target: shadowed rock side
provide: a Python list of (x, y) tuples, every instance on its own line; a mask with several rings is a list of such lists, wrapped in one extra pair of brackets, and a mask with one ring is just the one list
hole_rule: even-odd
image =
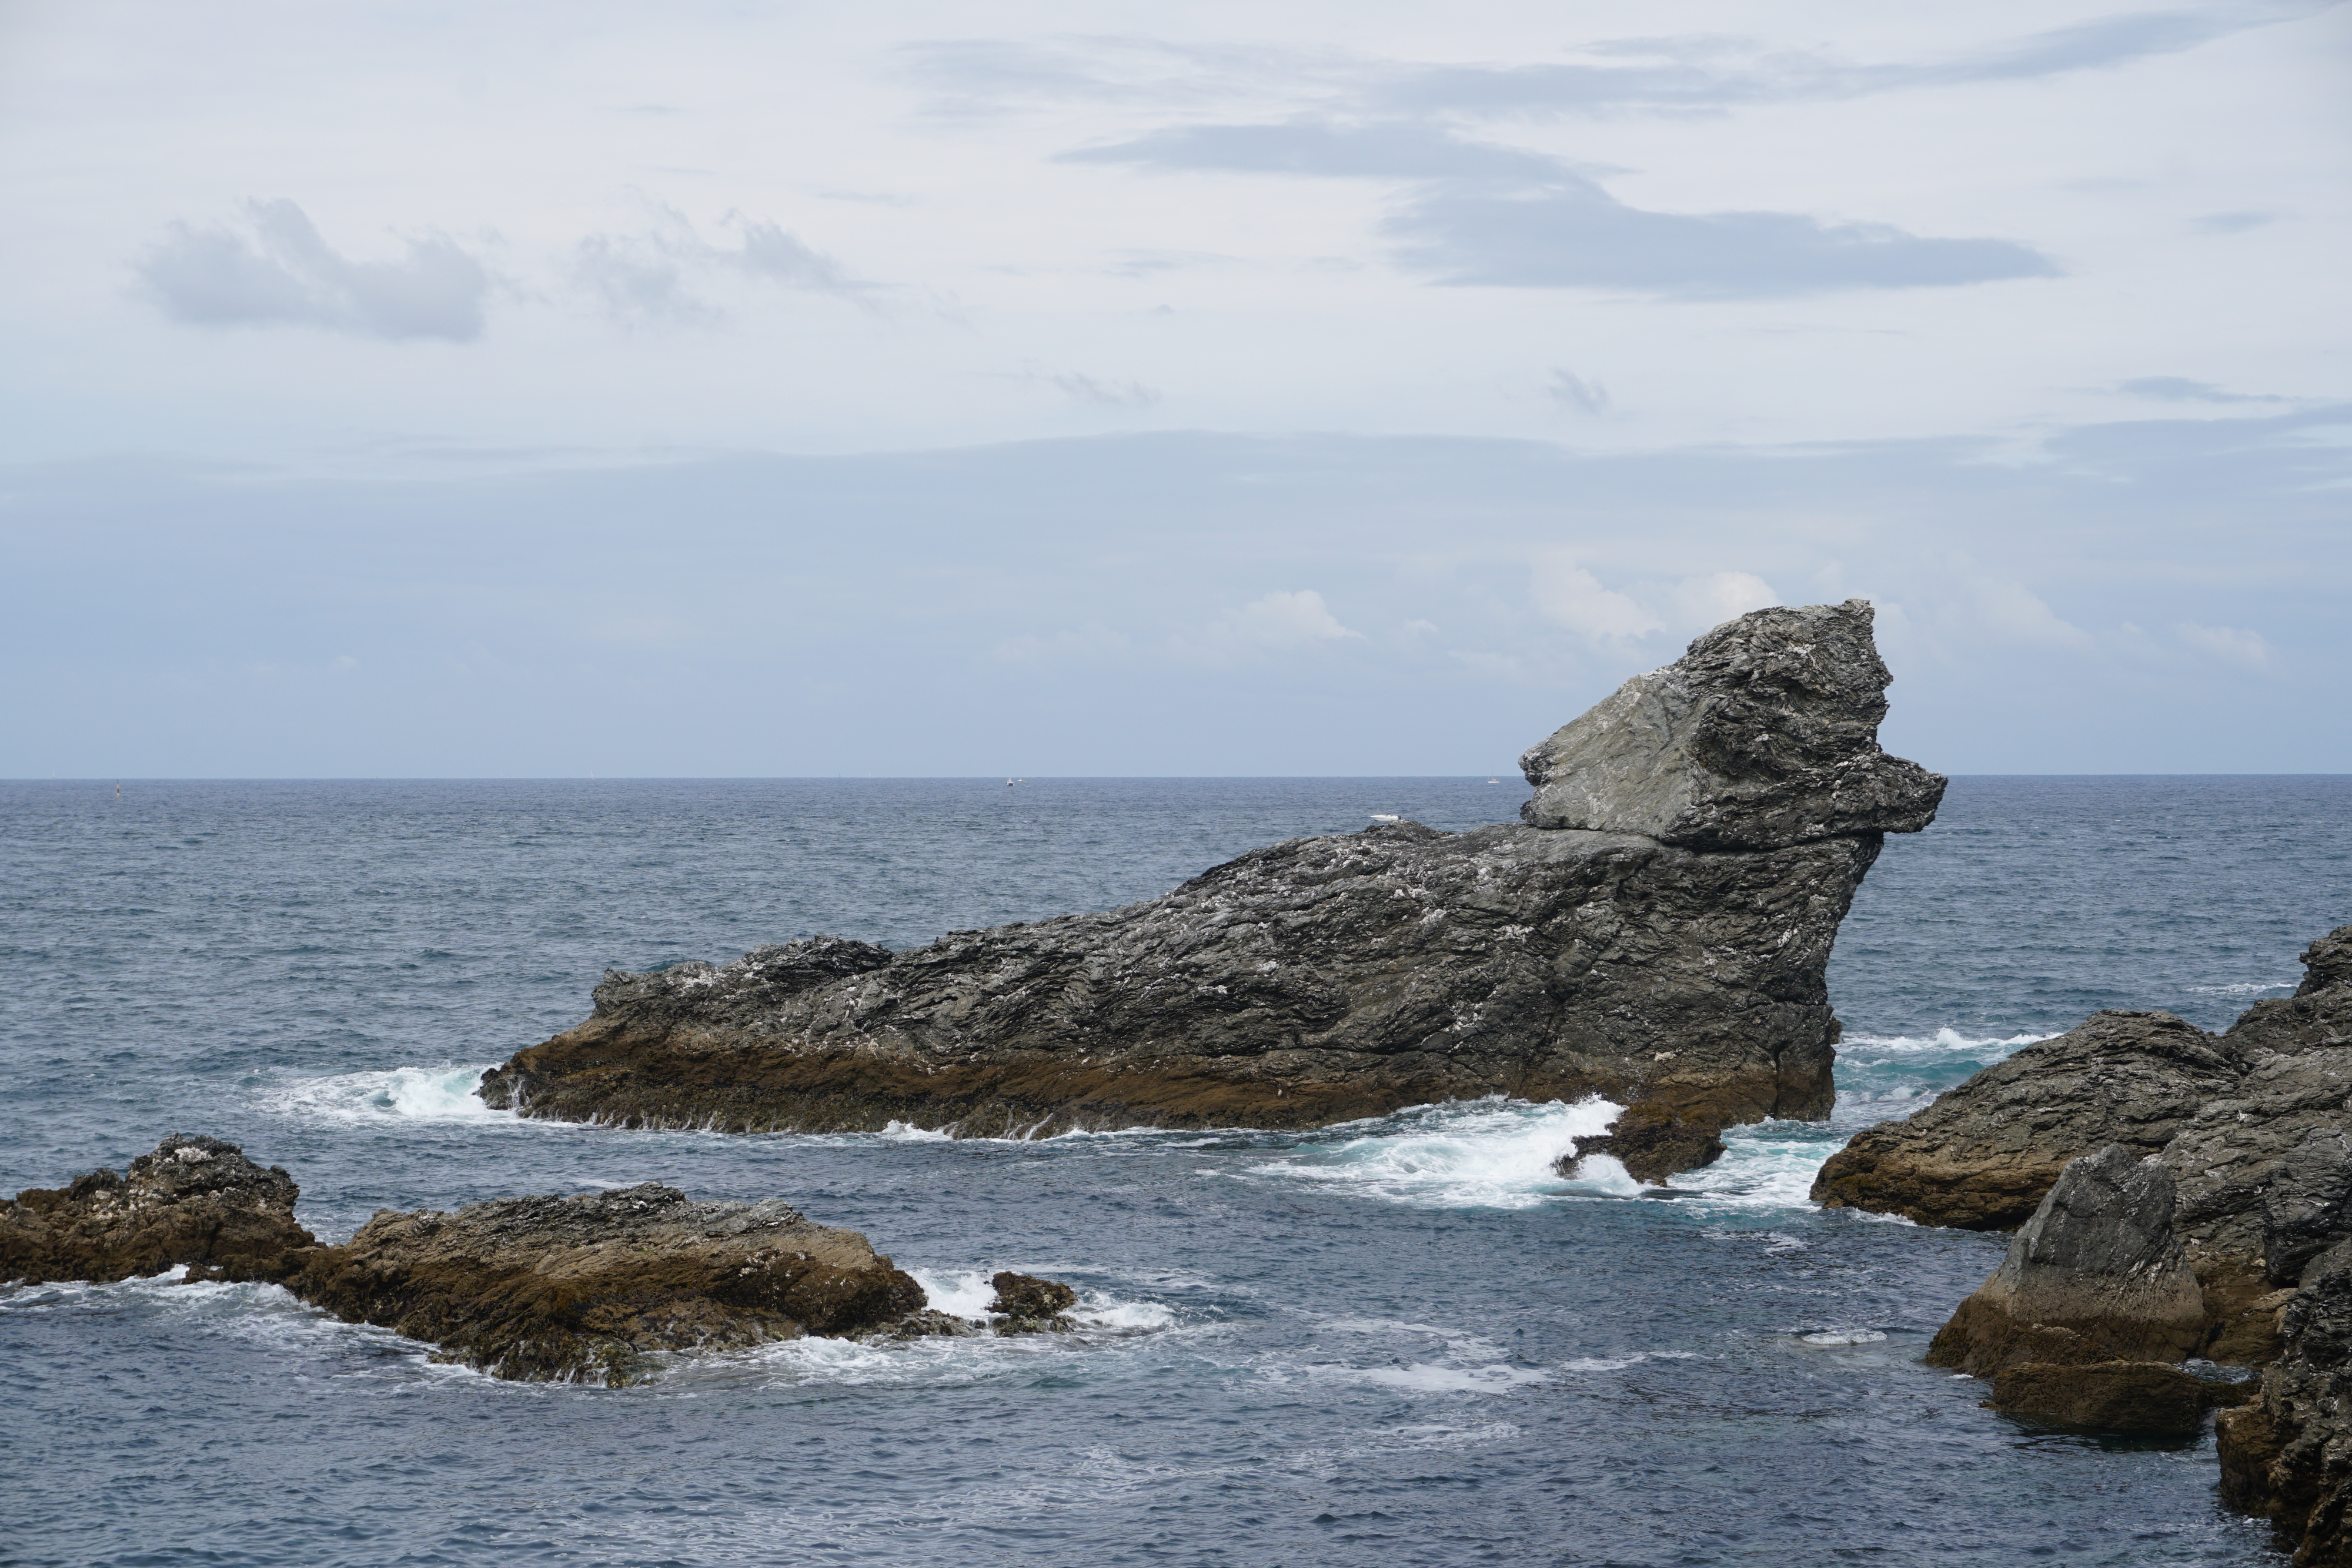
[(160, 1273), (187, 1264), (192, 1277), (227, 1281), (274, 1280), (281, 1277), (291, 1256), (316, 1246), (315, 1238), (293, 1219), (297, 1186), (283, 1168), (257, 1166), (235, 1145), (214, 1138), (174, 1134), (131, 1163), (127, 1176), (105, 1167), (83, 1176), (63, 1189), (27, 1188), (0, 1206), (0, 1280), (36, 1283), (72, 1279), (105, 1282)]
[(2295, 1568), (2342, 1568), (2352, 1563), (2352, 1530), (2347, 1530), (2347, 1511), (2352, 1511), (2352, 1245), (2338, 1245), (2311, 1265), (2284, 1315), (2283, 1354), (2263, 1373), (2256, 1399), (2216, 1420), (2224, 1500), (2242, 1511), (2270, 1518), (2296, 1547)]
[[(1653, 771), (1672, 771), (1674, 798), (1718, 824), (1686, 847), (1654, 836), (1656, 779), (1613, 752), (1590, 798), (1623, 806), (1577, 829), (1505, 824), (1453, 835), (1410, 822), (1269, 846), (1213, 869), (1161, 898), (1113, 911), (950, 935), (906, 953), (826, 937), (758, 949), (733, 964), (606, 975), (589, 1019), (484, 1075), (484, 1101), (535, 1116), (733, 1131), (881, 1129), (893, 1122), (973, 1135), (1027, 1135), (1140, 1125), (1303, 1127), (1381, 1114), (1407, 1105), (1499, 1093), (1540, 1100), (1602, 1094), (1637, 1109), (1639, 1126), (1682, 1125), (1643, 1166), (1656, 1177), (1712, 1156), (1720, 1126), (1769, 1116), (1819, 1118), (1831, 1109), (1833, 1028), (1822, 976), (1837, 927), (1885, 831), (1923, 827), (1943, 781), (1916, 770), (1899, 804), (1864, 810), (1854, 771), (1895, 768), (1869, 739), (1885, 705), (1866, 603), (1757, 612), (1707, 633), (1665, 683), (1691, 699), (1643, 721), (1664, 737)], [(1547, 779), (1580, 778), (1581, 753), (1554, 746)]]
[[(187, 1279), (269, 1281), (346, 1321), (373, 1323), (438, 1346), (443, 1360), (465, 1363), (503, 1378), (625, 1385), (645, 1377), (659, 1353), (735, 1348), (803, 1336), (979, 1334), (992, 1325), (927, 1310), (923, 1290), (856, 1232), (814, 1224), (784, 1202), (694, 1202), (670, 1186), (491, 1200), (449, 1213), (380, 1211), (344, 1245), (324, 1247), (291, 1219), (298, 1188), (283, 1168), (257, 1168), (233, 1144), (176, 1134), (131, 1164), (128, 1178), (101, 1169), (59, 1191), (27, 1189), (0, 1209), (0, 1281), (115, 1281), (188, 1265)], [(1076, 1293), (1056, 1282), (1008, 1272), (997, 1276), (996, 1333), (1066, 1331)]]

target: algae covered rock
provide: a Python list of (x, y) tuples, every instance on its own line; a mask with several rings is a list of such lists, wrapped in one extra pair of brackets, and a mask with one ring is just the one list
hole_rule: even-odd
[(492, 1200), (447, 1212), (380, 1212), (342, 1246), (320, 1249), (285, 1282), (296, 1294), (347, 1320), (373, 1323), (439, 1346), (446, 1359), (465, 1362), (499, 1377), (625, 1385), (646, 1375), (656, 1352), (740, 1348), (807, 1334), (845, 1336), (878, 1331), (927, 1306), (922, 1289), (856, 1232), (814, 1224), (784, 1201), (693, 1203), (679, 1190), (652, 1183), (625, 1190)]
[(110, 1281), (154, 1275), (185, 1264), (195, 1277), (237, 1281), (278, 1280), (316, 1239), (294, 1219), (297, 1185), (283, 1168), (257, 1166), (235, 1144), (206, 1136), (174, 1134), (131, 1163), (126, 1175), (100, 1167), (60, 1189), (28, 1188), (0, 1206), (0, 1281)]

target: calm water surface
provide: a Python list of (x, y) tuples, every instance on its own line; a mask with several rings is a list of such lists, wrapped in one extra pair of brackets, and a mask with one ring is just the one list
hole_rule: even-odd
[(821, 1220), (863, 1228), (946, 1305), (977, 1311), (987, 1272), (1012, 1266), (1079, 1285), (1087, 1325), (1078, 1335), (871, 1348), (816, 1340), (678, 1364), (654, 1386), (615, 1391), (509, 1385), (430, 1363), (407, 1341), (323, 1319), (271, 1287), (131, 1283), (0, 1292), (0, 1564), (1700, 1564), (2279, 1563), (2262, 1532), (2214, 1506), (2210, 1444), (2125, 1447), (2032, 1430), (1978, 1408), (1980, 1386), (1918, 1365), (1927, 1337), (1998, 1260), (2001, 1241), (1809, 1207), (1811, 1173), (1847, 1136), (2102, 1006), (2166, 1007), (2210, 1029), (2296, 981), (2301, 946), (2352, 916), (2352, 779), (1958, 779), (1934, 829), (1890, 841), (1842, 936), (1831, 985), (1847, 1030), (1836, 1122), (1745, 1129), (1727, 1159), (1665, 1195), (1551, 1179), (1548, 1161), (1606, 1109), (1495, 1103), (1430, 1108), (1308, 1135), (1129, 1134), (1021, 1144), (905, 1135), (728, 1137), (533, 1124), (484, 1111), (464, 1092), (481, 1068), (579, 1019), (594, 977), (823, 932), (911, 946), (946, 930), (1130, 902), (1255, 845), (1400, 812), (1450, 829), (1510, 818), (1525, 787), (1476, 779), (160, 783), (0, 784), (0, 1193), (127, 1161), (173, 1130), (215, 1132), (297, 1176), (305, 1224), (339, 1239), (374, 1210), (660, 1180), (709, 1197), (787, 1197)]

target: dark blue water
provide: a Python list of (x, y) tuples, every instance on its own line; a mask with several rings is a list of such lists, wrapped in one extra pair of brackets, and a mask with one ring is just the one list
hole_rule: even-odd
[(1842, 936), (1832, 988), (1847, 1027), (1836, 1124), (1752, 1128), (1677, 1197), (1549, 1178), (1548, 1159), (1605, 1109), (1495, 1103), (1428, 1109), (1309, 1136), (1139, 1134), (1018, 1144), (893, 1136), (730, 1137), (547, 1126), (483, 1112), (463, 1092), (478, 1069), (578, 1019), (595, 976), (824, 931), (887, 942), (1147, 897), (1242, 849), (1396, 810), (1448, 828), (1508, 818), (1525, 792), (1514, 779), (436, 783), (136, 783), (0, 785), (0, 1192), (124, 1162), (172, 1130), (215, 1132), (296, 1174), (306, 1224), (339, 1239), (375, 1209), (661, 1179), (708, 1197), (786, 1196), (822, 1220), (860, 1228), (953, 1306), (1003, 1266), (1078, 1284), (1089, 1326), (1076, 1336), (875, 1348), (817, 1341), (677, 1365), (655, 1386), (616, 1391), (509, 1385), (428, 1363), (415, 1344), (323, 1319), (270, 1288), (137, 1282), (0, 1294), (0, 1563), (1175, 1564), (2275, 1563), (2263, 1533), (2215, 1507), (2210, 1444), (2126, 1448), (2026, 1429), (1979, 1408), (1979, 1385), (1916, 1364), (1927, 1335), (1997, 1260), (2000, 1241), (1809, 1207), (1810, 1173), (1846, 1134), (2105, 1005), (2163, 1006), (2211, 1028), (2297, 979), (2296, 950), (2352, 915), (2352, 779), (1958, 779), (1935, 829), (1890, 842)]

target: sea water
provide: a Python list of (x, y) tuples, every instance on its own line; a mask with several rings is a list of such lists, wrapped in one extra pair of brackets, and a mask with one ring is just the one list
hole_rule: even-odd
[(2003, 1240), (1809, 1205), (1811, 1173), (1847, 1136), (2104, 1006), (2165, 1007), (2209, 1029), (2296, 983), (2301, 946), (2352, 915), (2352, 779), (1958, 779), (1928, 832), (1889, 841), (1841, 936), (1830, 985), (1845, 1028), (1834, 1120), (1738, 1129), (1717, 1166), (1644, 1189), (1603, 1161), (1569, 1183), (1549, 1162), (1612, 1107), (1494, 1100), (1422, 1108), (1308, 1134), (1188, 1130), (955, 1142), (929, 1132), (744, 1137), (544, 1124), (487, 1110), (468, 1092), (482, 1068), (580, 1019), (596, 977), (824, 932), (887, 943), (1142, 899), (1252, 846), (1399, 813), (1449, 829), (1510, 818), (1525, 791), (1514, 779), (123, 783), (0, 785), (0, 1193), (126, 1162), (173, 1130), (219, 1134), (297, 1176), (303, 1223), (338, 1240), (376, 1210), (663, 1181), (699, 1197), (787, 1197), (821, 1221), (863, 1229), (949, 1310), (979, 1312), (1001, 1267), (1066, 1280), (1082, 1294), (1074, 1334), (867, 1345), (816, 1339), (673, 1363), (652, 1385), (615, 1390), (504, 1383), (432, 1361), (423, 1345), (323, 1317), (272, 1287), (148, 1281), (0, 1291), (0, 1564), (1103, 1564), (2278, 1563), (2265, 1531), (2218, 1507), (2211, 1443), (2112, 1442), (2032, 1428), (1981, 1409), (1982, 1385), (1919, 1364), (1926, 1340), (1999, 1259)]

